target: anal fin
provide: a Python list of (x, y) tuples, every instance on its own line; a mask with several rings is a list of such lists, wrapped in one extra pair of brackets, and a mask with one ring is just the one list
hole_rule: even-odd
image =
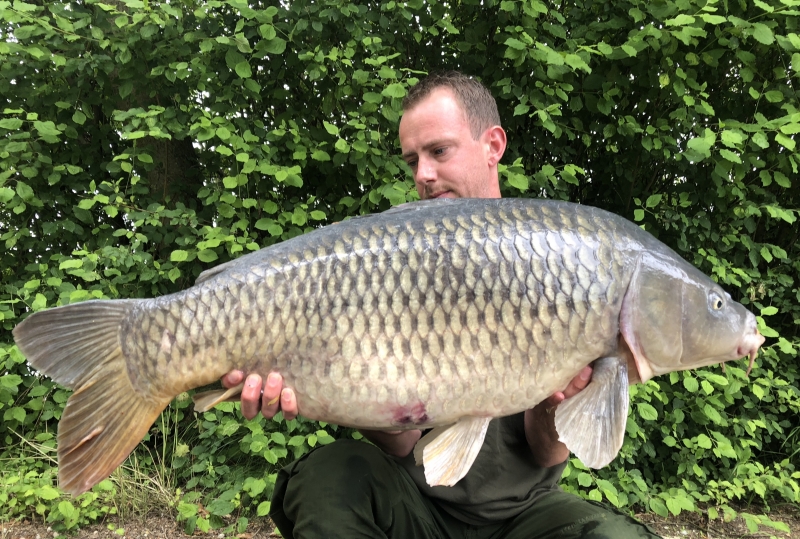
[(427, 483), (431, 486), (443, 485), (448, 486), (453, 486), (466, 475), (477, 457), (483, 443), (491, 417), (464, 417), (452, 425), (435, 428), (421, 439), (414, 448), (414, 455), (417, 465), (423, 464)]
[(555, 410), (555, 424), (560, 440), (587, 466), (597, 469), (607, 465), (616, 457), (623, 443), (628, 412), (629, 401), (627, 361), (619, 357), (605, 357), (594, 362), (591, 382), (578, 394), (564, 401)]
[(238, 401), (242, 390), (244, 386), (244, 381), (236, 386), (225, 390), (221, 389), (207, 391), (194, 394), (192, 398), (194, 403), (194, 410), (197, 412), (206, 412), (222, 402), (233, 401)]

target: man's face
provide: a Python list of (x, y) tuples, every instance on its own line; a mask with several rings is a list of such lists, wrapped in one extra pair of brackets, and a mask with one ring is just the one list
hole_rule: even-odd
[(411, 109), (404, 112), (399, 127), (399, 136), (404, 159), (413, 173), (416, 187), (421, 199), (444, 198), (496, 198), (500, 197), (495, 165), (490, 158), (489, 129), (478, 140), (474, 140), (465, 114), (449, 88), (437, 88), (426, 98)]

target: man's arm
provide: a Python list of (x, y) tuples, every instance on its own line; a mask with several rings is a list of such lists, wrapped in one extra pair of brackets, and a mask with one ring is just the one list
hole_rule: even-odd
[(591, 379), (592, 368), (588, 365), (574, 378), (563, 392), (558, 392), (525, 412), (524, 419), (525, 432), (527, 440), (536, 462), (540, 467), (549, 467), (563, 463), (569, 456), (570, 452), (564, 444), (559, 441), (554, 422), (555, 408), (566, 399), (573, 396), (585, 388)]

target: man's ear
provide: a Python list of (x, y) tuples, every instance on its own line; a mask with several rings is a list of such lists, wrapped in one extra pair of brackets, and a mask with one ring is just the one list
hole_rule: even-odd
[(485, 141), (487, 149), (487, 160), (490, 167), (496, 166), (498, 164), (502, 157), (506, 148), (507, 142), (506, 134), (502, 127), (498, 126), (493, 126), (484, 132)]

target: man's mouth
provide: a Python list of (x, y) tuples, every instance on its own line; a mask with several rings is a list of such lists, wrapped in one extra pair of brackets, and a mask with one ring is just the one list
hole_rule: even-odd
[(430, 194), (428, 198), (430, 199), (443, 198), (455, 198), (455, 196), (451, 191), (447, 190)]

